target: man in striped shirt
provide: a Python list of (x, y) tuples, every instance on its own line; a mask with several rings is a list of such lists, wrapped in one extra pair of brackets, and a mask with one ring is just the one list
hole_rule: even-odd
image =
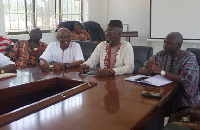
[(146, 75), (154, 73), (155, 74), (159, 74), (164, 77), (173, 81), (181, 84), (181, 86), (178, 92), (178, 95), (176, 95), (176, 99), (174, 99), (175, 103), (175, 110), (178, 110), (193, 106), (200, 104), (200, 94), (198, 85), (199, 83), (199, 67), (194, 54), (188, 51), (182, 50), (181, 51), (181, 47), (183, 40), (183, 36), (178, 32), (173, 32), (169, 34), (168, 34), (165, 39), (164, 41), (163, 50), (154, 55), (149, 59), (144, 67), (140, 69), (140, 74), (146, 74)]
[(14, 43), (9, 39), (3, 38), (1, 35), (0, 37), (0, 53), (5, 54), (3, 55), (8, 55), (8, 50), (10, 45), (14, 45)]

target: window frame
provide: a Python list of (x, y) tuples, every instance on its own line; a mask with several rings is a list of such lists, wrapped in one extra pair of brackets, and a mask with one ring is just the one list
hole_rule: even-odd
[[(4, 10), (4, 18), (6, 13), (7, 14), (9, 15), (10, 28), (11, 29), (7, 31), (5, 28), (7, 35), (14, 35), (25, 34), (29, 34), (30, 29), (29, 31), (28, 29), (29, 25), (28, 24), (28, 15), (31, 15), (32, 20), (31, 23), (31, 27), (33, 28), (37, 27), (37, 18), (36, 18), (38, 14), (36, 12), (37, 10), (36, 5), (36, 1), (34, 0), (30, 1), (32, 2), (32, 8), (31, 13), (28, 12), (27, 7), (27, 0), (24, 0), (24, 11), (23, 13), (19, 13), (19, 11), (12, 13), (10, 10), (10, 4), (11, 6), (10, 0), (8, 0), (8, 10), (10, 11), (6, 12)], [(79, 7), (80, 11), (80, 13), (74, 14), (70, 13), (66, 14), (62, 13), (62, 8), (63, 8), (62, 4), (62, 0), (55, 0), (53, 1), (48, 1), (48, 3), (51, 2), (53, 2), (55, 6), (55, 10), (52, 15), (54, 15), (55, 21), (55, 25), (59, 23), (63, 20), (63, 16), (65, 15), (73, 17), (71, 16), (75, 15), (79, 15), (80, 19), (80, 22), (83, 22), (84, 16), (84, 15), (88, 15), (88, 13), (84, 14), (84, 1), (89, 1), (87, 0), (71, 0), (74, 2), (79, 1), (81, 6)], [(17, 14), (15, 15), (24, 14), (25, 16), (25, 29), (21, 30), (19, 29), (19, 25), (18, 25), (18, 29), (12, 29), (11, 27), (12, 23), (11, 19), (10, 14)], [(44, 33), (50, 33), (55, 31), (55, 29), (45, 29), (40, 27), (43, 34)], [(19, 21), (19, 16), (18, 15), (18, 24), (19, 24), (20, 19)], [(17, 2), (17, 6), (18, 8), (18, 4)], [(44, 27), (43, 25), (42, 23), (42, 27)], [(42, 14), (44, 14), (43, 11)], [(58, 13), (57, 11), (58, 8)], [(5, 21), (6, 23), (6, 18)], [(42, 22), (43, 24), (43, 19)], [(6, 29), (6, 26), (5, 27)]]

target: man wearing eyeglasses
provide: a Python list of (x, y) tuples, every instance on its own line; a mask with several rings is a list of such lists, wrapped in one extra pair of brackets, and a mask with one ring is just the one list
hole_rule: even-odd
[(146, 60), (145, 66), (140, 69), (140, 74), (147, 75), (159, 74), (160, 75), (175, 82), (180, 83), (180, 88), (179, 92), (176, 93), (176, 98), (172, 100), (174, 102), (173, 106), (174, 111), (178, 110), (182, 110), (191, 106), (194, 106), (200, 104), (200, 92), (198, 84), (199, 84), (199, 68), (198, 64), (196, 60), (196, 56), (192, 53), (188, 51), (182, 50), (181, 51), (181, 47), (183, 42), (183, 37), (181, 33), (177, 32), (170, 32), (166, 37), (164, 41), (163, 48), (164, 49), (160, 51), (154, 55), (147, 61)]
[(41, 32), (40, 28), (35, 28), (31, 30), (29, 35), (30, 37), (30, 39), (28, 40), (22, 40), (18, 42), (16, 42), (14, 46), (11, 50), (10, 55), (10, 59), (16, 63), (17, 69), (21, 69), (33, 67), (39, 66), (39, 58), (46, 48), (48, 46), (45, 43), (40, 41), (41, 37), (42, 39), (42, 30)]
[(53, 42), (49, 44), (45, 51), (40, 57), (40, 65), (42, 70), (52, 69), (55, 70), (67, 69), (69, 68), (78, 66), (84, 62), (84, 59), (83, 54), (81, 48), (79, 44), (75, 42), (71, 42), (71, 36), (70, 31), (66, 28), (62, 28), (58, 30), (57, 38), (59, 42)]
[(106, 41), (99, 43), (89, 59), (80, 66), (80, 73), (85, 73), (91, 68), (93, 68), (100, 63), (100, 69), (96, 72), (95, 76), (102, 76), (117, 75), (121, 75), (127, 73), (132, 73), (134, 69), (134, 55), (132, 47), (130, 43), (125, 41), (121, 41), (121, 36), (123, 27), (122, 26), (122, 22), (119, 20), (110, 20), (110, 22), (108, 25), (106, 32)]

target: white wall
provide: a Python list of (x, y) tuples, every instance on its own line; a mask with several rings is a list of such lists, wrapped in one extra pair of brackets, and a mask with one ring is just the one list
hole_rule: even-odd
[[(162, 40), (158, 41), (147, 41), (149, 33), (149, 27), (150, 7), (150, 0), (122, 0), (124, 1), (118, 0), (108, 0), (108, 20), (111, 19), (121, 19), (124, 24), (128, 24), (129, 26), (129, 31), (138, 31), (139, 35), (139, 37), (137, 38), (131, 38), (131, 44), (134, 45), (143, 45), (152, 46), (154, 50), (154, 54), (163, 49), (163, 42)], [(200, 41), (184, 41), (182, 48), (184, 50), (187, 48), (200, 48)]]
[(123, 0), (123, 2), (120, 0), (109, 0), (109, 6), (108, 15), (109, 19), (120, 19), (124, 24), (128, 24), (129, 28), (127, 29), (130, 31), (138, 31), (139, 37), (137, 38), (131, 38), (131, 44), (134, 45), (147, 45), (147, 43), (146, 39), (148, 38), (148, 31), (149, 21), (148, 23), (149, 15), (149, 1), (145, 0)]
[(89, 6), (88, 4), (89, 10), (88, 8), (89, 14), (88, 12), (89, 16), (90, 17), (88, 17), (90, 21), (94, 21), (99, 23), (104, 30), (106, 29), (108, 21), (108, 1), (110, 0), (88, 0), (88, 2)]
[[(128, 24), (129, 26), (129, 31), (138, 31), (140, 37), (136, 38), (131, 38), (131, 44), (134, 45), (143, 45), (152, 46), (154, 49), (154, 54), (160, 50), (161, 50), (163, 45), (163, 41), (147, 41), (148, 37), (149, 27), (150, 5), (150, 0), (99, 0), (88, 0), (89, 7), (88, 12), (89, 10), (89, 20), (95, 21), (101, 24), (102, 28), (105, 30), (110, 19), (121, 19), (124, 24)], [(0, 1), (0, 35), (4, 35), (5, 34), (3, 14), (3, 10), (2, 12), (3, 6), (2, 1)], [(193, 41), (189, 43), (188, 42), (184, 42), (181, 49), (185, 49), (189, 47), (198, 48), (200, 48), (200, 41), (194, 42)], [(49, 43), (53, 41), (56, 41), (56, 36), (53, 32), (53, 34), (43, 34), (42, 42), (43, 41)], [(16, 38), (23, 39), (27, 39), (30, 37), (27, 35), (22, 35), (20, 36), (15, 36)], [(14, 37), (12, 36), (6, 36), (9, 37)]]

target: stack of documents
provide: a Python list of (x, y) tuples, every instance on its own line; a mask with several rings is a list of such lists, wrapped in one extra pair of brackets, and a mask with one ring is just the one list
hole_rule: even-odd
[(144, 83), (156, 86), (162, 86), (170, 83), (173, 82), (169, 80), (162, 76), (158, 75), (157, 75), (150, 77), (152, 76), (140, 75), (135, 75), (137, 76), (133, 76), (126, 78), (125, 79), (125, 80), (130, 81), (141, 83)]

